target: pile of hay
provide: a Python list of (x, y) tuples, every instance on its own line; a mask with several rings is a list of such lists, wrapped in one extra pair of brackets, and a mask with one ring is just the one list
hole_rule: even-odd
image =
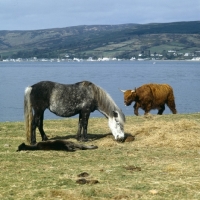
[(134, 147), (135, 145), (140, 146), (153, 146), (157, 147), (164, 146), (180, 148), (196, 148), (200, 147), (200, 123), (194, 120), (182, 119), (178, 120), (174, 120), (168, 121), (160, 119), (158, 121), (158, 117), (154, 117), (148, 118), (142, 123), (140, 125), (132, 123), (127, 124), (126, 131), (131, 134), (135, 136)]

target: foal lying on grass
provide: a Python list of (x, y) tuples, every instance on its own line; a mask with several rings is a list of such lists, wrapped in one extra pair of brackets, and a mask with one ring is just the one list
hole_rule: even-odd
[(34, 145), (27, 145), (24, 143), (20, 144), (17, 151), (21, 151), (32, 150), (32, 151), (37, 150), (46, 150), (69, 151), (84, 150), (88, 150), (97, 149), (98, 147), (99, 146), (89, 145), (88, 146), (81, 144), (77, 144), (73, 142), (69, 141), (61, 140), (57, 140), (53, 141), (47, 141), (39, 142)]

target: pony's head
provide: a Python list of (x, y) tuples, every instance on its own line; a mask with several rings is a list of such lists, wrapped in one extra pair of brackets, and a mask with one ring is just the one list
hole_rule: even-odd
[(121, 119), (119, 114), (118, 111), (113, 111), (113, 117), (109, 117), (108, 123), (113, 135), (115, 139), (115, 140), (119, 141), (123, 141), (125, 136), (124, 131), (124, 120)]

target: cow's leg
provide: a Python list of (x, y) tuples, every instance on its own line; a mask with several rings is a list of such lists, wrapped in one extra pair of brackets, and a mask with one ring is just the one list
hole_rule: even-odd
[(161, 105), (160, 109), (159, 109), (157, 114), (160, 115), (162, 115), (165, 109), (165, 105)]
[(143, 106), (145, 109), (144, 108), (145, 112), (144, 115), (147, 115), (150, 111), (152, 107), (152, 106), (151, 102)]
[(172, 101), (168, 101), (167, 104), (170, 109), (174, 115), (175, 113), (176, 115), (177, 111), (175, 107), (175, 103), (174, 100), (170, 100)]
[(177, 112), (174, 98), (173, 92), (171, 93), (170, 93), (167, 99), (166, 103), (168, 107), (169, 107), (173, 114), (176, 114)]
[(134, 109), (134, 113), (137, 117), (139, 115), (138, 110), (140, 106), (140, 104), (136, 102), (133, 107)]

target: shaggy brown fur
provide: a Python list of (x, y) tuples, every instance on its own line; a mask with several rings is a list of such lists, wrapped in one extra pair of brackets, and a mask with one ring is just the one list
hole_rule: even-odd
[(138, 109), (141, 108), (145, 111), (145, 115), (149, 113), (151, 109), (158, 109), (158, 114), (162, 115), (162, 114), (165, 109), (165, 103), (169, 107), (173, 114), (177, 113), (175, 104), (175, 100), (172, 87), (170, 85), (166, 84), (146, 84), (134, 90), (128, 90), (122, 91), (124, 94), (124, 102), (126, 106), (132, 105), (130, 104), (134, 101), (135, 101), (134, 110), (134, 114), (138, 116)]
[(58, 150), (69, 151), (82, 150), (92, 149), (96, 149), (99, 147), (95, 146), (91, 145), (92, 146), (88, 146), (81, 144), (77, 144), (73, 142), (69, 141), (61, 140), (57, 140), (53, 141), (49, 141), (39, 142), (37, 144), (33, 145), (27, 145), (24, 143), (18, 146), (18, 150), (16, 151), (36, 150), (55, 150), (60, 151)]

